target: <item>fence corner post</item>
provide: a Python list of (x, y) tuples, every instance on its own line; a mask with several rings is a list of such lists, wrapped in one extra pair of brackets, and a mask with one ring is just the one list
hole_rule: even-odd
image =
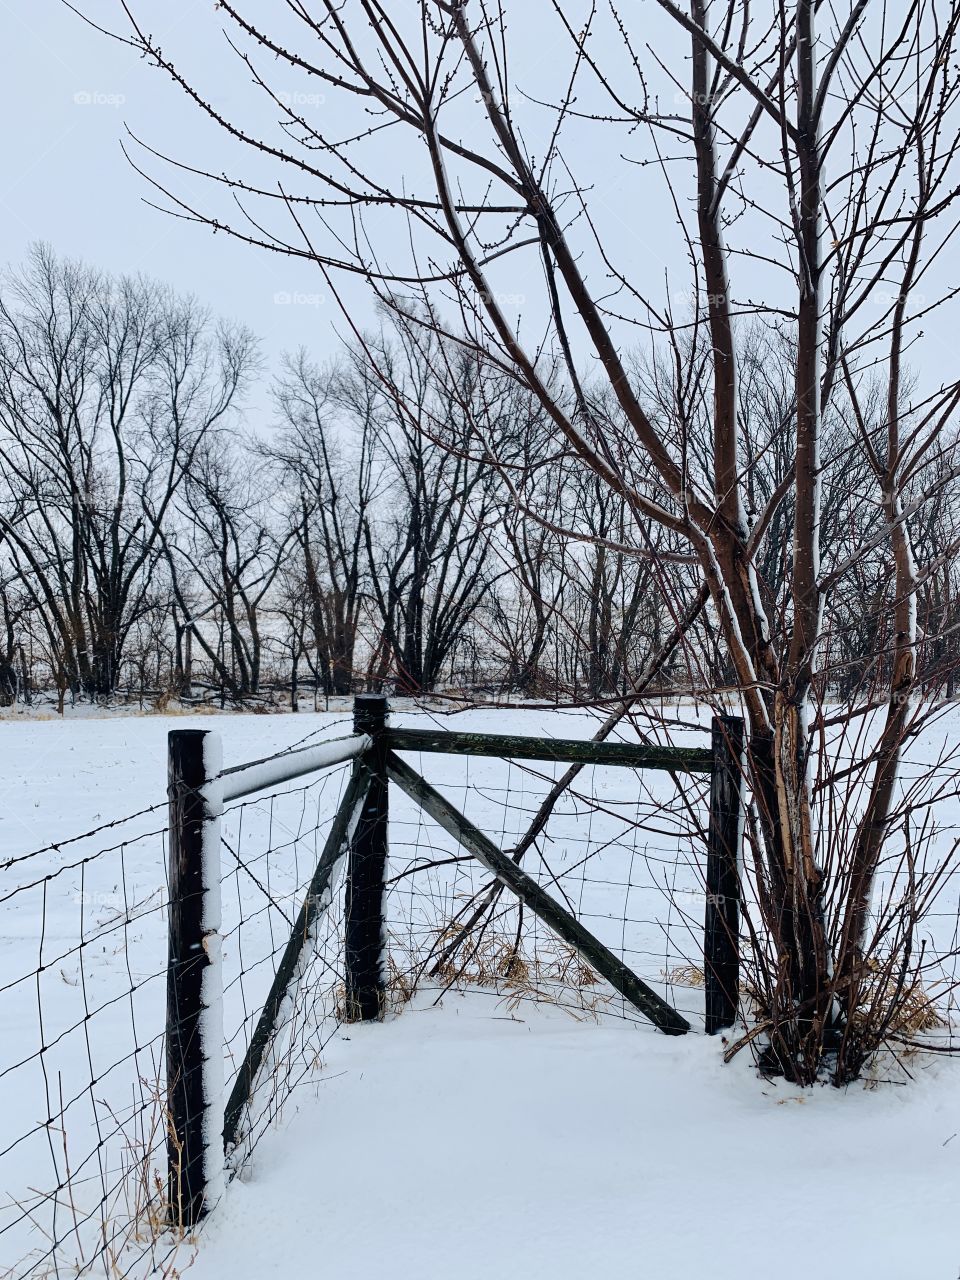
[(740, 871), (744, 801), (744, 721), (738, 717), (718, 716), (712, 720), (711, 745), (713, 754), (707, 858), (704, 939), (705, 1025), (706, 1033), (712, 1035), (735, 1024), (739, 1002), (739, 981)]
[(384, 881), (388, 848), (388, 790), (385, 735), (388, 707), (386, 696), (367, 693), (354, 698), (354, 732), (371, 736), (374, 744), (358, 763), (370, 771), (372, 779), (351, 840), (345, 886), (345, 986), (344, 1016), (346, 1021), (370, 1021), (382, 1017), (385, 1005), (385, 962)]
[(223, 1098), (223, 1030), (220, 931), (219, 819), (222, 806), (222, 783), (216, 780), (222, 765), (219, 735), (203, 730), (173, 730), (168, 734), (169, 877), (167, 999), (165, 1046), (167, 1097), (168, 1214), (171, 1225), (183, 1231), (193, 1226), (213, 1207), (223, 1190), (222, 1114)]

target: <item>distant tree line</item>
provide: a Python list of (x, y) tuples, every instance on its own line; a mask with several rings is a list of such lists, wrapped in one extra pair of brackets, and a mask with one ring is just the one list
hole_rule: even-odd
[[(678, 621), (679, 602), (696, 592), (699, 572), (669, 531), (644, 519), (577, 459), (532, 396), (503, 371), (436, 333), (412, 308), (394, 307), (377, 331), (327, 366), (294, 352), (268, 382), (253, 334), (215, 320), (197, 303), (147, 279), (113, 278), (38, 247), (23, 270), (6, 274), (0, 292), (0, 706), (41, 696), (65, 700), (213, 700), (225, 705), (282, 697), (295, 708), (366, 687), (415, 694), (444, 691), (595, 702), (628, 694)], [(873, 698), (889, 677), (883, 640), (894, 576), (882, 537), (868, 548), (881, 513), (866, 500), (871, 477), (853, 424), (836, 415), (827, 422), (826, 449), (846, 463), (823, 497), (823, 541), (834, 560), (856, 562), (827, 602), (824, 694)], [(918, 593), (923, 678), (953, 695), (960, 666), (960, 567), (949, 551), (957, 524), (957, 485), (922, 475), (916, 486), (932, 496), (910, 516), (914, 539), (931, 567)], [(790, 344), (759, 328), (746, 344), (739, 391), (754, 508), (766, 507), (789, 464)], [(722, 687), (733, 680), (723, 639), (708, 606), (689, 623), (689, 642), (659, 669), (653, 687), (678, 692)], [(779, 501), (757, 576), (773, 624), (788, 626), (780, 585), (790, 572), (793, 537), (791, 501)], [(632, 373), (654, 419), (669, 436), (678, 411), (669, 371), (637, 360)], [(623, 431), (617, 407), (581, 386), (582, 412), (613, 438)], [(271, 421), (255, 432), (248, 423), (250, 391), (269, 386)], [(692, 467), (710, 434), (683, 422)], [(705, 353), (690, 343), (689, 366), (705, 365)], [(929, 466), (950, 466), (945, 450)]]

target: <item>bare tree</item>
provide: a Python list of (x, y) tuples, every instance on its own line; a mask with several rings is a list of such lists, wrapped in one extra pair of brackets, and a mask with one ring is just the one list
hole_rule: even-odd
[[(258, 209), (232, 226), (163, 186), (174, 212), (312, 263), (325, 275), (356, 273), (391, 307), (398, 293), (417, 294), (424, 323), (486, 368), (502, 369), (538, 401), (558, 437), (634, 516), (671, 534), (704, 579), (746, 719), (757, 832), (755, 880), (770, 957), (758, 995), (767, 1069), (809, 1083), (827, 1064), (837, 1081), (854, 1076), (877, 1041), (868, 966), (870, 904), (882, 851), (893, 835), (901, 751), (917, 720), (917, 597), (930, 569), (916, 559), (910, 517), (958, 474), (946, 433), (960, 395), (960, 384), (931, 374), (912, 392), (905, 377), (907, 351), (916, 367), (935, 307), (950, 296), (933, 275), (955, 223), (957, 138), (956, 0), (912, 0), (901, 14), (881, 0), (853, 0), (814, 23), (818, 0), (781, 1), (760, 12), (729, 0), (657, 0), (656, 54), (649, 16), (555, 1), (535, 19), (537, 49), (550, 42), (555, 103), (534, 75), (517, 86), (519, 5), (492, 7), (479, 0), (421, 0), (398, 15), (378, 0), (290, 7), (304, 40), (260, 28), (223, 0), (244, 65), (283, 119), (276, 137), (251, 132), (210, 103), (151, 39), (127, 0), (130, 40), (235, 140), (280, 167), (279, 191), (210, 167), (209, 180)], [(872, 742), (862, 746), (855, 822), (834, 824), (825, 744), (818, 698), (825, 665), (824, 606), (864, 557), (882, 545), (893, 575), (885, 600), (890, 674)], [(789, 460), (774, 491), (756, 509), (748, 506), (755, 462), (738, 410), (744, 314), (790, 338)], [(679, 307), (660, 293), (662, 277), (630, 259), (630, 239), (614, 232), (588, 169), (612, 138), (612, 150), (638, 162), (630, 217), (657, 199), (690, 266), (689, 302)], [(832, 411), (853, 423), (868, 470), (877, 529), (826, 568), (821, 511), (826, 469), (825, 422)], [(668, 423), (644, 396), (624, 351), (642, 336), (672, 363), (674, 398), (685, 410)], [(781, 617), (769, 616), (758, 572), (764, 545), (787, 500), (794, 514)], [(295, 110), (277, 80), (314, 79), (328, 101), (321, 121)], [(592, 413), (574, 350), (590, 358), (620, 416)], [(519, 279), (538, 292), (525, 334), (503, 290)], [(687, 362), (690, 332), (708, 334), (702, 368)], [(925, 462), (941, 454), (946, 464), (930, 488), (920, 480)], [(371, 366), (389, 387), (402, 385), (375, 351)], [(689, 434), (695, 418), (705, 423), (699, 450)], [(551, 376), (559, 359), (565, 372), (562, 394)], [(577, 173), (565, 136), (579, 139)]]
[(299, 563), (298, 573), (307, 605), (311, 643), (303, 652), (312, 661), (319, 686), (325, 693), (343, 695), (351, 690), (355, 676), (355, 657), (367, 595), (367, 554), (364, 533), (374, 492), (373, 456), (374, 444), (367, 402), (339, 392), (340, 372), (320, 370), (302, 351), (288, 361), (276, 387), (276, 401), (284, 430), (268, 451), (278, 464), (289, 505), (285, 516), (293, 535)]
[(564, 540), (545, 525), (536, 523), (509, 507), (505, 512), (501, 531), (504, 545), (501, 549), (494, 538), (491, 553), (508, 570), (500, 589), (492, 594), (486, 606), (487, 630), (502, 658), (504, 667), (503, 684), (507, 690), (529, 697), (559, 695), (561, 683), (550, 658), (563, 618), (562, 603), (567, 582)]
[[(238, 701), (260, 690), (263, 649), (261, 621), (266, 599), (277, 576), (290, 535), (277, 537), (271, 512), (263, 497), (252, 458), (240, 456), (234, 446), (223, 443), (197, 451), (180, 497), (182, 527), (178, 538), (169, 539), (175, 549), (169, 560), (174, 569), (174, 592), (193, 638), (208, 659), (221, 690)], [(204, 606), (199, 612), (187, 597), (181, 580), (183, 563), (199, 583)]]
[(0, 461), (3, 473), (0, 524), (8, 554), (42, 621), (53, 662), (71, 687), (88, 695), (107, 696), (117, 687), (128, 634), (152, 603), (149, 580), (161, 555), (160, 530), (204, 439), (226, 421), (251, 362), (252, 340), (243, 330), (213, 329), (206, 313), (189, 299), (181, 300), (146, 279), (111, 279), (75, 263), (58, 261), (48, 249), (39, 247), (24, 272), (6, 277), (0, 298)]
[(960, 498), (955, 487), (938, 475), (949, 462), (941, 458), (933, 466), (927, 480), (934, 496), (916, 514), (910, 523), (919, 561), (928, 567), (919, 591), (918, 624), (922, 638), (921, 674), (926, 686), (935, 692), (941, 689), (949, 700), (956, 696), (960, 674), (960, 564), (954, 550), (955, 533), (960, 521), (957, 508)]
[(0, 707), (11, 705), (21, 693), (28, 694), (27, 680), (28, 676), (23, 659), (22, 632), (29, 607), (26, 594), (15, 576), (10, 582), (0, 575)]
[[(369, 418), (382, 462), (380, 503), (368, 509), (364, 530), (371, 587), (379, 617), (381, 676), (390, 670), (400, 689), (410, 693), (432, 690), (473, 619), (490, 582), (489, 526), (497, 506), (497, 474), (484, 458), (481, 429), (502, 407), (479, 393), (480, 365), (460, 351), (441, 353), (431, 341), (425, 354), (415, 324), (401, 312), (390, 332), (356, 350), (351, 375), (340, 394), (358, 416)], [(374, 372), (369, 363), (373, 351), (377, 366), (386, 376)]]

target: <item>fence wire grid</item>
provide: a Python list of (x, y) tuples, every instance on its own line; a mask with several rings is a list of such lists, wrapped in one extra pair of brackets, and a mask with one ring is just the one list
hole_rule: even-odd
[[(14, 1277), (173, 1274), (193, 1246), (167, 1229), (164, 1028), (166, 1009), (167, 828), (165, 803), (0, 864), (0, 1024), (5, 1029), (0, 1071), (0, 1274)], [(554, 807), (541, 835), (523, 857), (523, 868), (698, 1030), (703, 1027), (703, 934), (708, 778), (648, 773), (622, 767), (585, 765)], [(576, 1017), (627, 1019), (656, 1035), (644, 1018), (506, 891), (497, 894), (490, 874), (395, 786), (391, 786), (385, 909), (388, 1016), (414, 996), (437, 1002), (451, 989), (481, 991), (511, 1010), (528, 1001), (559, 1007)], [(226, 805), (220, 822), (225, 1094), (235, 1079), (350, 775), (349, 763)], [(340, 1026), (344, 988), (342, 872), (286, 1014), (244, 1115), (230, 1169), (240, 1168), (298, 1091), (322, 1081), (323, 1051)], [(564, 766), (426, 753), (405, 758), (507, 854), (522, 839)], [(929, 921), (929, 958), (943, 974), (946, 1025), (940, 1039), (951, 1045), (957, 974), (956, 871), (941, 906)], [(479, 924), (462, 940), (459, 930), (485, 906)]]
[[(701, 1030), (704, 1016), (702, 984), (705, 850), (709, 778), (686, 776), (676, 792), (676, 803), (666, 813), (662, 793), (664, 778), (622, 767), (586, 765), (553, 808), (543, 832), (522, 858), (522, 868), (643, 980)], [(403, 995), (466, 986), (501, 997), (509, 1007), (527, 998), (563, 1008), (577, 1016), (622, 1017), (649, 1027), (641, 1013), (617, 994), (507, 890), (497, 892), (495, 879), (417, 806), (392, 787), (387, 912), (392, 981)], [(427, 753), (409, 756), (416, 769), (505, 852), (512, 854), (566, 766), (459, 757), (452, 761)], [(459, 932), (487, 907), (462, 942)]]
[[(8, 860), (0, 866), (0, 945), (4, 959), (0, 996), (0, 1024), (5, 1028), (0, 1063), (0, 1277), (172, 1275), (191, 1245), (167, 1229), (165, 1038), (167, 962), (167, 806), (165, 802), (65, 841)], [(299, 786), (288, 786), (225, 806), (221, 822), (221, 874), (225, 1084), (231, 1088), (349, 773), (349, 765), (329, 769)], [(316, 942), (288, 1020), (247, 1108), (230, 1167), (239, 1169), (296, 1088), (311, 1079), (324, 1045), (337, 1028), (337, 990), (342, 981), (342, 903), (336, 897), (318, 924)]]

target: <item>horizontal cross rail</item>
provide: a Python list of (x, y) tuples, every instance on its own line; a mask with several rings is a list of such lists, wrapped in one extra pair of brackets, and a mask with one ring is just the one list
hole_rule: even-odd
[(219, 776), (223, 782), (223, 800), (227, 802), (355, 758), (368, 749), (373, 741), (368, 735), (358, 734), (283, 753), (276, 756), (223, 770)]
[(394, 751), (417, 751), (520, 759), (576, 762), (690, 773), (711, 773), (713, 757), (710, 749), (661, 746), (646, 746), (629, 743), (567, 739), (399, 728), (386, 730), (387, 746)]

